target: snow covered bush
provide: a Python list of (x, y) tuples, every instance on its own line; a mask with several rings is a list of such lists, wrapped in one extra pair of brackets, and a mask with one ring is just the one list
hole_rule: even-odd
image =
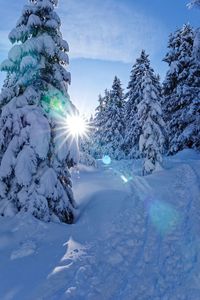
[(15, 27), (9, 35), (9, 39), (14, 45), (8, 54), (8, 59), (1, 64), (1, 70), (8, 73), (0, 97), (0, 107), (1, 111), (0, 120), (0, 216), (11, 216), (21, 212), (26, 212), (43, 221), (57, 220), (68, 223), (73, 223), (75, 204), (72, 191), (72, 184), (70, 178), (69, 168), (75, 164), (77, 157), (77, 149), (74, 143), (69, 143), (62, 130), (64, 121), (68, 114), (72, 113), (75, 109), (68, 96), (67, 89), (70, 82), (70, 75), (65, 68), (68, 63), (68, 44), (63, 39), (60, 31), (61, 21), (54, 9), (57, 4), (58, 0), (30, 0), (28, 5), (25, 5), (22, 14)]

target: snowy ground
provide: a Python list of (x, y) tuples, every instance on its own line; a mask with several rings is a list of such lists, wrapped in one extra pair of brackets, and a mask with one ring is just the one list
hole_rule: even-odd
[(93, 170), (81, 167), (80, 174), (74, 173), (74, 190), (81, 212), (75, 225), (45, 224), (31, 218), (19, 216), (13, 219), (0, 218), (0, 300), (60, 300), (64, 299), (87, 300), (183, 300), (200, 300), (200, 155), (190, 151), (184, 151), (173, 158), (165, 160), (165, 169), (145, 178), (139, 176), (139, 163), (113, 163), (107, 167), (100, 166), (99, 170)]

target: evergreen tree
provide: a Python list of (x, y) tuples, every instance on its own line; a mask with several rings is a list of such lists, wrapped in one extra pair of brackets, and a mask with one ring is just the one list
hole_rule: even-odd
[(63, 137), (64, 132), (60, 131), (63, 127), (60, 120), (66, 120), (67, 115), (75, 110), (68, 96), (67, 89), (70, 82), (70, 74), (64, 69), (68, 62), (68, 44), (63, 39), (60, 31), (61, 21), (54, 9), (57, 4), (57, 0), (30, 0), (29, 4), (25, 6), (15, 28), (10, 32), (9, 39), (14, 45), (8, 54), (8, 59), (2, 63), (1, 70), (7, 71), (7, 78), (3, 87), (0, 99), (1, 114), (0, 119), (0, 215), (5, 216), (13, 215), (19, 212), (27, 212), (44, 221), (57, 220), (68, 223), (72, 223), (74, 219), (74, 212), (75, 204), (71, 188), (72, 185), (68, 168), (75, 163), (77, 149), (69, 144)]
[(197, 6), (195, 7), (200, 7), (200, 0), (191, 0), (188, 5), (188, 7), (190, 7), (191, 8)]
[(141, 95), (142, 99), (137, 107), (138, 111), (138, 122), (141, 129), (141, 133), (139, 141), (139, 149), (141, 153), (141, 157), (144, 157), (143, 171), (143, 175), (146, 175), (152, 173), (162, 161), (162, 155), (164, 151), (165, 143), (164, 124), (160, 102), (161, 102), (160, 96), (160, 92), (158, 88), (157, 84), (155, 84), (155, 76), (150, 68), (144, 73), (142, 80), (141, 89)]
[[(200, 64), (200, 28), (196, 28), (198, 29), (195, 32), (195, 34), (193, 48), (193, 56), (196, 61), (197, 64)], [(192, 7), (199, 8), (200, 8), (200, 0), (192, 0), (188, 5), (189, 8), (194, 8)]]
[(195, 61), (196, 64), (200, 65), (200, 28), (198, 28), (195, 32), (195, 34), (193, 46), (193, 57)]
[(122, 88), (120, 80), (115, 76), (111, 91), (105, 90), (105, 96), (99, 98), (99, 105), (96, 110), (96, 113), (94, 121), (95, 128), (94, 141), (95, 139), (96, 157), (101, 158), (106, 155), (110, 156), (113, 159), (120, 159), (124, 157), (124, 153), (122, 149), (123, 145), (124, 127), (124, 97)]
[(95, 130), (94, 123), (94, 119), (92, 115), (90, 118), (86, 123), (88, 128), (86, 134), (80, 138), (80, 147), (79, 145), (80, 151), (80, 163), (89, 166), (96, 166), (96, 162), (94, 158), (96, 153), (95, 154), (94, 135)]
[(124, 158), (124, 153), (122, 147), (123, 147), (124, 135), (124, 97), (120, 79), (115, 76), (111, 91), (110, 92), (110, 99), (106, 105), (105, 114), (105, 119), (106, 121), (103, 126), (103, 134), (102, 138), (103, 150), (103, 155), (107, 155), (114, 159), (118, 160)]
[[(194, 143), (195, 148), (200, 149), (200, 94), (198, 94), (198, 98), (197, 96), (192, 103), (191, 109), (190, 110), (190, 114), (193, 115), (194, 119), (195, 119), (194, 123), (194, 127), (195, 131), (194, 132), (196, 136)], [(200, 28), (198, 28), (195, 33), (195, 35), (193, 47), (193, 55), (194, 61), (195, 67), (194, 69), (200, 68)], [(191, 7), (195, 7), (200, 8), (200, 0), (192, 0), (189, 5)]]
[(153, 70), (150, 66), (150, 62), (147, 54), (142, 50), (140, 57), (136, 61), (132, 68), (130, 80), (128, 86), (128, 91), (126, 95), (127, 101), (125, 105), (125, 121), (126, 125), (125, 134), (125, 140), (124, 147), (126, 155), (130, 158), (140, 158), (139, 144), (139, 140), (141, 132), (141, 128), (138, 122), (138, 105), (142, 100), (142, 80), (148, 69), (152, 74), (154, 83), (157, 87), (161, 94), (161, 88), (159, 80), (159, 77), (154, 75)]
[[(185, 148), (195, 148), (198, 143), (197, 138), (198, 134), (198, 127), (195, 125), (198, 113), (197, 109), (198, 105), (193, 105), (199, 100), (200, 84), (200, 69), (193, 56), (193, 52), (194, 32), (190, 25), (184, 25), (182, 29), (176, 31), (175, 34), (170, 36), (169, 45), (168, 44), (169, 51), (164, 60), (168, 63), (170, 68), (163, 85), (163, 89), (164, 101), (163, 105), (169, 138), (169, 153), (172, 154), (177, 152)], [(195, 109), (196, 109), (195, 113), (190, 113)]]
[(97, 108), (96, 109), (95, 117), (93, 121), (93, 124), (94, 130), (92, 138), (93, 142), (91, 142), (92, 147), (92, 151), (93, 157), (100, 159), (103, 155), (104, 142), (105, 126), (106, 123), (108, 119), (107, 118), (107, 107), (109, 103), (110, 99), (110, 93), (111, 92), (106, 89), (105, 91), (105, 95), (102, 97), (100, 94), (98, 100), (99, 104)]

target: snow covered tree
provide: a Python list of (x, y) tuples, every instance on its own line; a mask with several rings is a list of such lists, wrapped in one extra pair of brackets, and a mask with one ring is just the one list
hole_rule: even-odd
[(124, 97), (122, 88), (120, 80), (115, 76), (111, 91), (105, 90), (105, 97), (99, 96), (99, 106), (97, 107), (94, 122), (95, 131), (94, 136), (94, 152), (96, 158), (101, 158), (106, 155), (107, 155), (114, 159), (120, 159), (124, 157), (124, 153), (122, 149), (123, 145), (124, 127)]
[[(197, 29), (195, 33), (193, 48), (193, 56), (197, 63), (200, 64), (200, 28), (197, 28)], [(189, 2), (188, 7), (190, 8), (197, 7), (195, 8), (200, 8), (200, 0), (193, 0)]]
[(200, 0), (192, 0), (188, 3), (188, 7), (190, 7), (191, 8), (197, 6), (195, 7), (200, 7)]
[(141, 95), (142, 99), (137, 107), (138, 113), (138, 122), (141, 129), (141, 134), (139, 140), (139, 149), (141, 153), (141, 157), (144, 157), (143, 172), (143, 176), (151, 173), (161, 164), (162, 160), (162, 154), (164, 153), (165, 141), (164, 124), (160, 102), (161, 102), (160, 96), (160, 92), (157, 85), (155, 83), (155, 76), (150, 68), (145, 73), (142, 78), (141, 91)]
[(101, 142), (102, 154), (110, 156), (113, 159), (120, 159), (124, 158), (124, 153), (122, 149), (123, 145), (124, 137), (124, 97), (120, 79), (115, 76), (113, 84), (107, 100), (106, 100), (104, 116), (103, 122), (103, 126), (98, 128), (100, 129), (102, 137)]
[(92, 115), (88, 121), (86, 122), (88, 129), (85, 135), (83, 135), (80, 139), (80, 158), (79, 163), (83, 164), (87, 166), (96, 166), (95, 154), (95, 149), (94, 134), (95, 132), (94, 119)]
[[(200, 91), (197, 96), (192, 103), (190, 110), (190, 114), (193, 115), (194, 120), (194, 124), (193, 128), (196, 130), (194, 132), (196, 136), (195, 135), (194, 144), (195, 148), (200, 149)], [(199, 68), (200, 70), (200, 28), (198, 28), (195, 33), (194, 41), (193, 46), (193, 52), (194, 64), (192, 65), (196, 64), (196, 68), (195, 69)], [(195, 7), (200, 8), (200, 0), (192, 0), (189, 4), (189, 6), (190, 8)], [(198, 72), (198, 76), (200, 76), (199, 74)]]
[(163, 104), (169, 139), (169, 153), (173, 154), (185, 148), (195, 148), (198, 143), (197, 136), (199, 135), (198, 128), (195, 124), (198, 117), (198, 106), (193, 104), (198, 101), (200, 92), (200, 69), (193, 56), (194, 31), (190, 25), (184, 25), (182, 29), (176, 31), (172, 36), (171, 34), (168, 46), (169, 50), (164, 60), (168, 63), (170, 68), (165, 79), (163, 86), (164, 103)]
[(125, 134), (125, 139), (124, 148), (126, 155), (130, 158), (140, 158), (139, 144), (139, 140), (141, 132), (141, 128), (138, 122), (138, 105), (142, 100), (142, 80), (148, 69), (152, 73), (154, 84), (157, 85), (159, 91), (161, 94), (161, 89), (159, 79), (159, 77), (154, 75), (153, 69), (151, 69), (150, 65), (150, 61), (147, 55), (143, 49), (140, 56), (136, 61), (136, 62), (133, 66), (131, 73), (130, 80), (128, 86), (128, 91), (126, 95), (127, 101), (125, 105), (125, 121), (126, 125)]
[(74, 220), (75, 203), (72, 192), (72, 186), (69, 169), (77, 160), (77, 149), (75, 145), (69, 143), (63, 131), (63, 123), (66, 119), (75, 109), (68, 96), (67, 89), (70, 82), (70, 75), (65, 68), (68, 63), (68, 44), (63, 39), (60, 31), (61, 21), (54, 9), (57, 4), (57, 0), (30, 0), (28, 5), (25, 5), (22, 14), (15, 27), (9, 35), (9, 39), (14, 45), (8, 54), (8, 58), (2, 64), (0, 69), (7, 72), (7, 77), (0, 96), (0, 107), (1, 111), (0, 120), (0, 215), (5, 216), (26, 212), (43, 221), (59, 220), (71, 224)]
[(104, 133), (104, 126), (107, 121), (106, 113), (106, 109), (108, 104), (110, 100), (110, 90), (109, 92), (106, 88), (105, 93), (105, 94), (102, 98), (102, 95), (99, 95), (99, 99), (98, 100), (99, 104), (97, 108), (96, 109), (95, 116), (93, 122), (93, 132), (91, 146), (92, 150), (92, 156), (98, 159), (102, 158), (103, 154), (103, 149), (104, 143), (103, 145)]

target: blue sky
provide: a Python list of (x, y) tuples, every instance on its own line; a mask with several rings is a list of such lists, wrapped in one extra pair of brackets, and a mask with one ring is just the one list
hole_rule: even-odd
[[(110, 88), (115, 74), (121, 78), (124, 88), (126, 88), (130, 73), (131, 67), (143, 48), (149, 53), (153, 68), (163, 77), (166, 71), (167, 65), (161, 61), (166, 52), (168, 35), (187, 22), (196, 27), (200, 26), (200, 11), (195, 10), (189, 10), (186, 8), (187, 0), (88, 0), (59, 0), (58, 12), (62, 20), (62, 31), (64, 38), (68, 41), (70, 48), (70, 64), (69, 68), (72, 76), (72, 83), (69, 89), (70, 96), (75, 104), (79, 107), (82, 112), (87, 113), (93, 112), (97, 104), (98, 94), (103, 92), (105, 88)], [(10, 47), (7, 37), (8, 33), (14, 26), (21, 13), (22, 6), (29, 0), (0, 0), (0, 60), (6, 58), (7, 52)], [(4, 77), (1, 73), (0, 78), (0, 85)]]

